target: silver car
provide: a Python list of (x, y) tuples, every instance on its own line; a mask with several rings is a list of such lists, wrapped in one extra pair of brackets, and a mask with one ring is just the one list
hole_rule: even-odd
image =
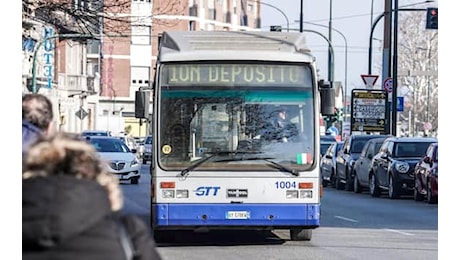
[(152, 136), (150, 135), (151, 136), (147, 136), (144, 141), (142, 159), (142, 163), (145, 164), (149, 161), (151, 162), (152, 158)]

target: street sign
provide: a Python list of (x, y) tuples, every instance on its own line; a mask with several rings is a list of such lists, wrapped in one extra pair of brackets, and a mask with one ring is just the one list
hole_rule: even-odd
[(382, 134), (388, 133), (386, 119), (389, 114), (388, 106), (386, 104), (388, 94), (382, 90), (357, 89), (353, 89), (351, 99), (351, 131), (372, 132), (379, 132)]
[(377, 75), (361, 75), (361, 79), (362, 78), (364, 83), (367, 89), (368, 88), (373, 88), (373, 87), (375, 84), (379, 76)]
[(81, 120), (82, 120), (89, 114), (82, 108), (81, 108), (74, 114)]
[(385, 79), (383, 83), (383, 86), (385, 90), (389, 93), (392, 92), (393, 89), (392, 78), (389, 77)]

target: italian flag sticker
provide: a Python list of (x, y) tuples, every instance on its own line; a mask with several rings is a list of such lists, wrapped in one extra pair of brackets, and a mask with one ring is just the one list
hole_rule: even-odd
[(301, 154), (297, 154), (297, 164), (308, 164), (312, 162), (312, 158), (311, 153), (299, 153)]

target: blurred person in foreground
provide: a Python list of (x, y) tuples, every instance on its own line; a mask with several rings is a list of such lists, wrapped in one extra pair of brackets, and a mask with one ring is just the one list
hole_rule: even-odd
[(53, 118), (53, 110), (51, 101), (45, 96), (40, 94), (25, 94), (22, 98), (22, 150), (23, 154), (32, 143), (36, 141), (39, 137), (50, 134), (54, 131), (52, 131), (53, 126), (52, 122)]
[[(134, 215), (122, 215), (123, 199), (122, 191), (115, 176), (105, 171), (105, 164), (100, 160), (96, 151), (92, 145), (82, 140), (76, 135), (59, 132), (51, 136), (39, 138), (36, 143), (31, 146), (25, 156), (23, 167), (22, 198), (22, 228), (22, 253), (23, 259), (63, 259), (70, 260), (75, 259), (82, 260), (99, 259), (122, 260), (129, 259), (150, 260), (161, 259), (156, 247), (153, 237), (143, 220)], [(125, 249), (126, 241), (130, 244), (129, 249)], [(134, 259), (126, 255), (135, 255)]]

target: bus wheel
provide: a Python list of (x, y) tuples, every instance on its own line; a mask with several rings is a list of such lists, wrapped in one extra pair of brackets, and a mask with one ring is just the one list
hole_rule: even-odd
[(312, 229), (299, 229), (293, 228), (295, 229), (290, 229), (290, 239), (293, 241), (310, 241), (312, 237)]

